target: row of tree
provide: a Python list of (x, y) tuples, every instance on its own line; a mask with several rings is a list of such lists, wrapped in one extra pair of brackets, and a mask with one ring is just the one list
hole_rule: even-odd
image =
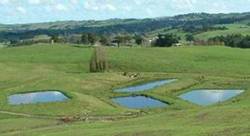
[(66, 36), (62, 35), (54, 35), (50, 36), (46, 35), (42, 35), (41, 38), (34, 37), (30, 39), (18, 40), (12, 40), (8, 43), (6, 43), (10, 45), (8, 46), (19, 46), (30, 45), (38, 43), (52, 43), (50, 44), (59, 43), (69, 43), (76, 44), (95, 45), (114, 46), (118, 46), (118, 47), (122, 45), (126, 46), (139, 45), (149, 45), (149, 39), (147, 38), (143, 35), (131, 35), (127, 34), (111, 35), (100, 35), (92, 33), (84, 33), (80, 35), (70, 35)]
[(224, 42), (226, 46), (234, 47), (245, 48), (250, 48), (250, 37), (249, 35), (245, 36), (239, 34), (237, 35), (232, 35), (226, 36)]
[(248, 35), (245, 36), (240, 34), (231, 34), (233, 35), (221, 36), (217, 36), (209, 39), (209, 41), (223, 42), (225, 46), (233, 47), (244, 48), (250, 48), (250, 36)]
[[(147, 41), (145, 36), (141, 35), (130, 35), (126, 34), (112, 35), (111, 36), (105, 35), (100, 35), (92, 33), (83, 33), (79, 38), (79, 35), (77, 40), (72, 40), (72, 37), (70, 41), (67, 42), (80, 44), (93, 45), (98, 44), (102, 45), (107, 46), (117, 45), (118, 47), (121, 45), (128, 45), (126, 46), (137, 44), (137, 45), (141, 45), (145, 43)], [(60, 39), (59, 36), (52, 36), (51, 39), (52, 41), (60, 43), (61, 42), (65, 42), (62, 37)]]
[[(119, 47), (122, 46), (144, 45), (147, 45), (159, 47), (169, 47), (179, 43), (180, 37), (179, 37), (174, 34), (160, 34), (152, 39), (145, 37), (147, 36), (141, 35), (131, 35), (127, 34), (113, 35), (99, 35), (92, 33), (84, 33), (80, 35), (68, 36), (60, 36), (56, 35), (50, 36), (41, 36), (38, 38), (29, 39), (25, 40), (18, 40), (12, 41), (10, 42), (10, 46), (19, 46), (30, 45), (38, 43), (52, 43), (50, 44), (59, 43), (70, 43), (77, 44), (94, 45), (115, 46)], [(187, 35), (187, 40), (193, 41), (192, 40), (194, 39), (192, 33), (191, 35)]]
[(183, 25), (185, 26), (181, 27), (183, 31), (193, 33), (198, 33), (210, 31), (221, 30), (227, 30), (228, 28), (224, 26), (213, 26), (213, 24), (207, 24), (203, 25), (205, 24), (196, 25), (192, 24), (187, 24), (189, 25)]

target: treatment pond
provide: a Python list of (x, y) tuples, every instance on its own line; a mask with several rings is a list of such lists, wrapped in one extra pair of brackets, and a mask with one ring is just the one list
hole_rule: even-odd
[(200, 105), (205, 106), (221, 102), (228, 100), (244, 92), (243, 90), (195, 90), (190, 92), (189, 92), (179, 96), (181, 98), (190, 102)]
[(113, 98), (112, 101), (122, 106), (133, 109), (137, 109), (150, 108), (156, 108), (165, 107), (169, 105), (165, 103), (155, 99), (149, 97), (141, 96), (130, 96), (128, 97), (123, 97)]
[(12, 95), (8, 97), (9, 104), (13, 105), (28, 104), (40, 103), (55, 102), (60, 102), (68, 100), (69, 98), (67, 97), (62, 93), (58, 91), (45, 91), (43, 92), (34, 92), (30, 93), (16, 94)]
[(155, 81), (139, 85), (131, 86), (127, 87), (114, 90), (116, 92), (137, 92), (146, 91), (162, 86), (166, 84), (169, 84), (177, 80), (175, 79), (170, 79), (166, 80), (163, 80)]

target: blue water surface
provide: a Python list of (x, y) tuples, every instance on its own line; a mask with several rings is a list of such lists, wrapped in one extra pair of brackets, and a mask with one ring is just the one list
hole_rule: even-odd
[(130, 96), (128, 97), (123, 97), (113, 98), (112, 101), (124, 107), (131, 108), (131, 109), (135, 109), (152, 108), (156, 108), (165, 107), (169, 105), (167, 104), (152, 98), (143, 96)]
[(244, 92), (243, 90), (193, 90), (195, 91), (188, 92), (179, 96), (181, 98), (190, 102), (200, 105), (205, 106), (210, 105), (221, 102), (228, 100)]
[(8, 97), (9, 104), (13, 105), (28, 104), (40, 103), (55, 102), (60, 102), (68, 100), (69, 98), (67, 97), (62, 93), (58, 91), (45, 91), (43, 92), (34, 92), (30, 93), (16, 94), (12, 95)]
[(155, 81), (139, 85), (131, 86), (127, 87), (114, 90), (116, 92), (137, 92), (146, 91), (162, 86), (166, 84), (169, 84), (177, 80), (175, 79), (170, 79), (166, 80), (163, 80)]

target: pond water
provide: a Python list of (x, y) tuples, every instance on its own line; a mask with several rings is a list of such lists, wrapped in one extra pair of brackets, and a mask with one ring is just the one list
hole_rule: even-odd
[(131, 86), (127, 87), (114, 90), (116, 92), (138, 92), (145, 91), (153, 89), (157, 87), (163, 86), (163, 85), (171, 83), (177, 80), (175, 79), (170, 79), (166, 80), (163, 80), (155, 81), (139, 85)]
[(45, 91), (43, 92), (34, 92), (30, 93), (16, 94), (12, 95), (8, 97), (9, 104), (13, 105), (28, 104), (40, 103), (55, 102), (60, 102), (68, 100), (69, 98), (67, 97), (62, 93), (58, 91)]
[(155, 99), (149, 97), (141, 96), (130, 96), (128, 97), (123, 97), (113, 98), (112, 101), (124, 107), (131, 108), (131, 109), (135, 109), (152, 108), (156, 108), (165, 107), (169, 105), (165, 103)]
[(210, 105), (221, 102), (228, 100), (244, 92), (243, 90), (196, 90), (189, 92), (179, 96), (181, 98), (190, 102), (200, 105), (205, 106)]

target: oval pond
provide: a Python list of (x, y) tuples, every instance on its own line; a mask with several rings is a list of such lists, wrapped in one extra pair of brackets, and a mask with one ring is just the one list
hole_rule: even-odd
[(195, 91), (188, 92), (179, 96), (181, 98), (188, 101), (199, 105), (206, 106), (217, 103), (225, 101), (230, 99), (244, 92), (244, 90), (193, 90)]
[(112, 101), (122, 106), (133, 109), (137, 109), (150, 108), (156, 108), (165, 107), (169, 105), (165, 103), (155, 99), (149, 97), (141, 96), (130, 96), (128, 97), (123, 97), (113, 98)]
[(15, 94), (8, 97), (9, 104), (13, 105), (28, 104), (40, 103), (55, 102), (60, 102), (68, 100), (69, 98), (67, 97), (62, 93), (58, 91), (44, 91), (39, 92), (26, 93), (20, 94)]
[(166, 84), (169, 84), (177, 80), (178, 79), (169, 79), (167, 80), (163, 80), (155, 81), (139, 85), (131, 86), (118, 89), (114, 90), (116, 92), (138, 92), (150, 90), (155, 88), (158, 87), (162, 86)]

